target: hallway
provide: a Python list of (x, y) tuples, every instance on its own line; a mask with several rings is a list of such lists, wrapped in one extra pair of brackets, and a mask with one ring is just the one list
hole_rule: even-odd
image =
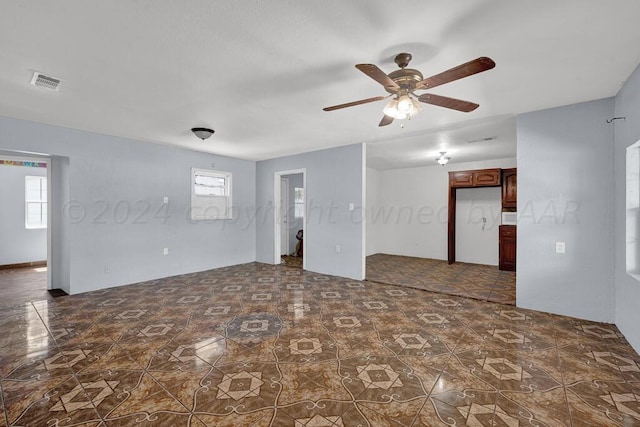
[(0, 301), (0, 306), (12, 306), (33, 301), (46, 300), (51, 300), (58, 296), (64, 295), (63, 291), (57, 290), (47, 291), (47, 266), (40, 267), (28, 267), (4, 269), (0, 269), (0, 294), (2, 298)]

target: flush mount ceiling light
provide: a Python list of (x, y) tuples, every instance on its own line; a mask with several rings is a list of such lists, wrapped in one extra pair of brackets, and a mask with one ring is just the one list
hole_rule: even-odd
[(440, 152), (440, 156), (438, 158), (434, 159), (442, 166), (446, 165), (451, 159), (451, 157), (445, 157), (446, 153), (447, 152)]
[(196, 138), (197, 137), (203, 140), (203, 141), (207, 139), (212, 136), (215, 131), (211, 129), (207, 128), (197, 127), (195, 127), (190, 130), (195, 134)]

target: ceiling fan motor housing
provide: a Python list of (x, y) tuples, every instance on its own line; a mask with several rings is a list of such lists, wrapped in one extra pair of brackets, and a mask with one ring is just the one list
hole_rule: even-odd
[[(412, 92), (417, 84), (423, 80), (423, 76), (421, 72), (414, 69), (410, 69), (404, 68), (392, 72), (388, 75), (399, 87), (407, 92)], [(386, 91), (392, 94), (398, 92), (398, 91), (391, 88), (384, 87)]]
[(401, 68), (406, 68), (411, 60), (413, 56), (409, 53), (403, 52), (404, 53), (399, 53), (394, 59), (395, 63)]

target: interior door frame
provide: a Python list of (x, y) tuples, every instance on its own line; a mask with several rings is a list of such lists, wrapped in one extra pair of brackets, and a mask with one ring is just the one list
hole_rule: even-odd
[[(46, 247), (47, 278), (46, 289), (49, 290), (53, 289), (52, 271), (54, 267), (52, 265), (52, 220), (51, 209), (53, 197), (51, 174), (51, 158), (47, 156), (35, 156), (27, 154), (22, 155), (22, 153), (9, 151), (10, 154), (6, 155), (0, 155), (3, 159), (16, 161), (39, 162), (46, 164), (47, 192), (47, 212)], [(4, 150), (0, 150), (1, 152), (7, 152)]]
[(307, 261), (307, 257), (309, 246), (309, 234), (306, 226), (308, 193), (307, 184), (306, 168), (302, 168), (300, 169), (278, 171), (274, 173), (274, 248), (273, 246), (274, 254), (274, 264), (280, 264), (281, 258), (280, 252), (281, 250), (281, 225), (279, 212), (282, 208), (280, 200), (281, 198), (280, 182), (282, 177), (289, 175), (302, 174), (303, 178), (303, 187), (305, 192), (304, 203), (304, 214), (302, 220), (302, 227), (304, 231), (303, 267), (306, 271)]
[(464, 188), (476, 188), (499, 187), (503, 187), (502, 178), (502, 168), (491, 168), (494, 169), (500, 169), (500, 177), (499, 184), (491, 185), (479, 185), (472, 183), (468, 185), (453, 184), (451, 174), (457, 172), (481, 172), (485, 169), (458, 171), (449, 171), (448, 188), (448, 223), (447, 232), (448, 248), (447, 252), (448, 256), (448, 265), (452, 264), (456, 262), (456, 223), (457, 189)]
[[(289, 179), (285, 176), (281, 176), (280, 180), (281, 182), (281, 192), (282, 190), (282, 184), (285, 183), (287, 194), (284, 195), (280, 194), (280, 200), (285, 202), (286, 209), (284, 215), (285, 221), (288, 229), (289, 220), (288, 216), (289, 200)], [(290, 252), (289, 243), (289, 234), (290, 233), (286, 232), (287, 238), (285, 242), (282, 241), (282, 236), (283, 232), (282, 227), (282, 216), (283, 214), (281, 209), (277, 210), (279, 216), (281, 227), (281, 233), (280, 252), (279, 250), (281, 256), (283, 251), (288, 256)]]

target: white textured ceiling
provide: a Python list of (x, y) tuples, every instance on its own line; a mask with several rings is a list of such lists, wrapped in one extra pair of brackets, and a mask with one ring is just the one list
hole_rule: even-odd
[[(255, 160), (368, 141), (371, 165), (380, 168), (415, 166), (420, 155), (431, 165), (436, 152), (450, 149), (457, 161), (515, 155), (514, 114), (613, 96), (640, 62), (640, 0), (418, 0), (412, 1), (348, 0), (237, 0), (140, 0), (118, 1), (74, 0), (0, 0), (0, 115)], [(480, 108), (469, 114), (427, 105), (413, 120), (378, 128), (384, 101), (331, 112), (321, 111), (326, 106), (386, 94), (381, 86), (354, 68), (355, 63), (374, 63), (387, 72), (395, 70), (394, 55), (406, 50), (415, 56), (410, 66), (429, 76), (480, 56), (490, 56), (498, 65), (492, 70), (433, 89), (433, 93), (479, 102)], [(34, 70), (62, 79), (60, 92), (48, 92), (28, 84)], [(207, 142), (198, 141), (188, 130), (195, 126), (213, 127), (217, 133)], [(499, 135), (494, 144), (467, 144), (468, 139)]]

